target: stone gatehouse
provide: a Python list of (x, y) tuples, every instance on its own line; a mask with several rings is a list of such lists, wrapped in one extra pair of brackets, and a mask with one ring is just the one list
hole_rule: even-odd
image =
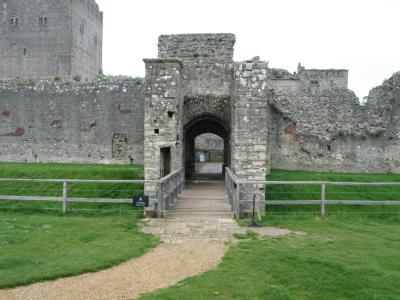
[[(263, 180), (270, 168), (349, 172), (400, 172), (400, 73), (395, 74), (381, 85), (371, 90), (366, 103), (362, 105), (347, 85), (348, 70), (321, 70), (307, 69), (299, 64), (297, 72), (291, 73), (285, 70), (270, 68), (267, 61), (262, 61), (258, 57), (242, 62), (234, 62), (233, 57), (235, 38), (233, 34), (162, 35), (159, 39), (159, 56), (154, 59), (145, 59), (146, 79), (100, 77), (90, 82), (77, 81), (69, 77), (49, 80), (9, 78), (0, 81), (0, 161), (106, 163), (145, 163), (145, 179), (155, 179), (179, 168), (185, 168), (188, 177), (194, 171), (194, 139), (205, 133), (214, 133), (224, 140), (224, 165), (230, 167), (240, 179)], [(150, 194), (154, 187), (146, 187)]]
[(224, 165), (230, 167), (239, 179), (263, 180), (271, 167), (278, 168), (329, 171), (361, 171), (400, 172), (400, 73), (396, 74), (381, 86), (372, 90), (366, 105), (362, 106), (353, 92), (348, 89), (348, 70), (308, 70), (299, 64), (297, 72), (293, 74), (281, 69), (270, 69), (267, 61), (261, 61), (258, 57), (242, 62), (233, 62), (235, 36), (231, 34), (193, 34), (160, 36), (158, 58), (144, 60), (146, 64), (146, 76), (144, 92), (145, 111), (144, 126), (144, 159), (146, 179), (156, 179), (165, 174), (165, 168), (169, 171), (185, 168), (186, 176), (190, 177), (194, 170), (194, 139), (204, 133), (215, 133), (224, 140)]

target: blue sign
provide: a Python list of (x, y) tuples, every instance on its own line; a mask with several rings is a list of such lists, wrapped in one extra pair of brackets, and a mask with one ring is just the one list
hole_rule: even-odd
[(138, 208), (142, 208), (149, 207), (149, 197), (147, 196), (134, 196), (133, 199), (133, 206)]

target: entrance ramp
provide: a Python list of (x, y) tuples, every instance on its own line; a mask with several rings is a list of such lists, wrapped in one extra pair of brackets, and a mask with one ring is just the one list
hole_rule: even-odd
[(168, 219), (187, 219), (204, 220), (233, 219), (234, 215), (228, 202), (228, 199), (225, 190), (223, 180), (210, 180), (209, 177), (197, 178), (196, 177), (186, 182), (186, 187), (182, 194), (178, 196), (177, 201), (171, 209), (165, 212), (165, 217)]

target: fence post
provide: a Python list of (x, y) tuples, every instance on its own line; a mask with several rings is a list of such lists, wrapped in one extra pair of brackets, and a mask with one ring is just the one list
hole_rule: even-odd
[(67, 183), (65, 180), (63, 183), (63, 213), (65, 214), (67, 211), (67, 192), (68, 190)]
[(158, 196), (157, 213), (157, 217), (160, 218), (162, 217), (162, 209), (163, 195), (163, 185), (160, 181), (157, 185), (158, 192)]
[(320, 214), (322, 220), (323, 219), (325, 218), (325, 204), (326, 188), (326, 184), (321, 184), (321, 216)]
[(241, 184), (237, 183), (235, 199), (235, 218), (238, 219), (240, 218), (240, 185)]
[(182, 193), (182, 173), (181, 170), (178, 174), (177, 182), (178, 186), (178, 195)]

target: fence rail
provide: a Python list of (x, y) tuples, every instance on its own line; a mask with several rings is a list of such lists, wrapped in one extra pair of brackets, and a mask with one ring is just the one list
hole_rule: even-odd
[[(80, 197), (68, 197), (69, 188), (69, 184), (144, 184), (152, 184), (157, 185), (157, 197), (156, 201), (157, 213), (160, 218), (163, 214), (164, 210), (169, 208), (171, 204), (175, 202), (177, 197), (182, 192), (185, 177), (183, 169), (181, 169), (158, 180), (92, 180), (70, 179), (24, 179), (0, 178), (0, 183), (44, 183), (61, 184), (60, 189), (54, 189), (42, 190), (45, 191), (62, 191), (62, 196), (55, 197), (49, 196), (26, 196), (4, 195), (0, 195), (0, 201), (37, 201), (62, 202), (62, 210), (65, 214), (68, 210), (68, 203), (98, 203), (121, 204), (128, 204), (133, 202), (132, 198), (105, 198), (101, 197), (97, 198), (93, 197), (84, 198)], [(90, 193), (96, 191), (102, 191), (106, 192), (111, 190), (84, 190), (85, 189), (80, 190), (72, 189), (75, 191), (86, 192)], [(6, 188), (6, 190), (13, 190), (28, 191), (32, 189), (18, 188)], [(113, 190), (113, 192), (137, 192), (140, 190)], [(42, 191), (40, 188), (34, 191)], [(144, 189), (140, 191), (144, 194)]]
[[(226, 168), (225, 177), (225, 184), (228, 196), (229, 202), (232, 206), (232, 210), (238, 219), (240, 211), (240, 205), (247, 203), (253, 203), (253, 200), (247, 194), (245, 199), (242, 199), (245, 190), (244, 186), (250, 186), (257, 187), (257, 190), (266, 190), (268, 186), (281, 185), (308, 185), (319, 186), (321, 190), (317, 193), (321, 196), (319, 200), (259, 200), (255, 201), (259, 205), (273, 206), (276, 205), (291, 205), (295, 206), (304, 205), (320, 205), (321, 207), (320, 212), (321, 218), (324, 218), (326, 213), (326, 206), (333, 205), (371, 206), (400, 206), (400, 200), (356, 200), (352, 199), (346, 200), (327, 200), (326, 197), (327, 193), (325, 189), (329, 186), (341, 186), (384, 187), (400, 187), (400, 182), (341, 182), (319, 181), (254, 181), (238, 180), (237, 178), (229, 168)], [(384, 194), (391, 194), (396, 195), (399, 193), (381, 193)], [(304, 194), (310, 194), (315, 192), (305, 192)], [(337, 192), (333, 192), (332, 194), (337, 194)], [(364, 192), (356, 192), (361, 194)]]
[(157, 196), (158, 201), (157, 206), (157, 217), (160, 218), (164, 217), (164, 214), (166, 210), (170, 209), (172, 205), (176, 202), (178, 196), (184, 188), (185, 180), (185, 174), (184, 169), (179, 169), (173, 173), (166, 176), (158, 181)]

